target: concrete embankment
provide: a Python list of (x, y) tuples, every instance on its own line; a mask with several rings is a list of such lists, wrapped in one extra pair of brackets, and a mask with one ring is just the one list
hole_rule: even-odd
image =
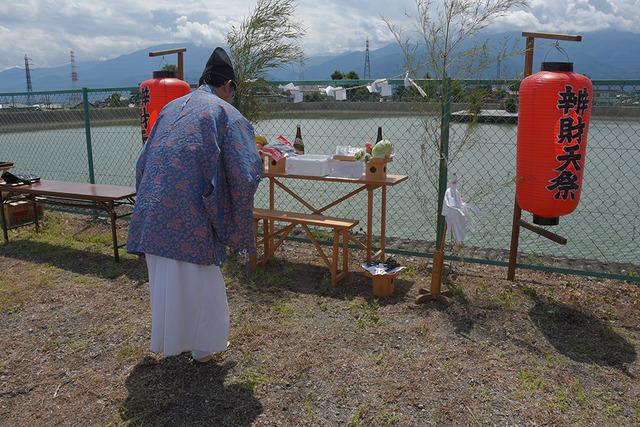
[[(438, 103), (401, 102), (357, 102), (348, 103), (326, 102), (268, 104), (268, 112), (265, 118), (274, 117), (313, 117), (346, 118), (379, 117), (415, 115), (426, 114), (437, 114), (440, 108)], [(83, 109), (37, 110), (24, 110), (0, 111), (0, 132), (19, 132), (39, 130), (80, 127), (84, 126)], [(90, 126), (139, 125), (139, 112), (137, 108), (123, 108), (91, 108), (90, 113)], [(618, 120), (640, 120), (640, 107), (630, 106), (621, 107), (601, 106), (595, 106), (592, 112), (592, 117), (597, 119)], [(452, 104), (452, 111), (464, 110), (468, 108), (468, 104)], [(482, 107), (488, 109), (500, 109), (497, 104), (487, 104)]]

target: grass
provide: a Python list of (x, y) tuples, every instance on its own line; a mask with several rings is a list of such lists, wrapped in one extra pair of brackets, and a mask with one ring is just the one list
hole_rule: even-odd
[(273, 307), (274, 312), (278, 314), (283, 317), (289, 317), (293, 316), (294, 312), (293, 306), (288, 302), (284, 301), (280, 301), (276, 303), (275, 303)]
[(60, 277), (61, 271), (53, 267), (45, 266), (36, 266), (38, 267), (24, 271), (15, 274), (11, 269), (3, 271), (3, 275), (0, 278), (0, 312), (10, 312), (20, 310), (34, 295), (45, 287), (50, 285)]
[(291, 283), (294, 272), (290, 267), (285, 267), (278, 271), (271, 271), (261, 268), (257, 269), (251, 281), (251, 286), (255, 288), (262, 287), (280, 287)]
[(256, 337), (265, 332), (266, 328), (264, 325), (257, 323), (243, 323), (245, 324), (238, 325), (233, 329), (235, 336), (238, 337), (249, 338)]
[(239, 379), (237, 379), (231, 382), (233, 384), (238, 384), (242, 388), (247, 391), (253, 394), (257, 392), (267, 385), (273, 381), (270, 378), (256, 371), (252, 370), (247, 370), (242, 373)]
[(526, 391), (530, 393), (540, 393), (544, 390), (545, 386), (544, 382), (541, 378), (539, 372), (528, 368), (521, 368), (518, 375), (520, 381), (521, 387)]
[(553, 407), (557, 410), (561, 412), (565, 411), (569, 405), (570, 401), (569, 391), (565, 388), (561, 388), (555, 392), (553, 399)]
[(410, 266), (409, 266), (402, 271), (402, 276), (406, 278), (413, 278), (417, 277), (419, 273), (419, 269), (418, 266), (412, 266), (414, 265)]
[(73, 340), (68, 343), (65, 348), (67, 352), (73, 352), (80, 351), (84, 350), (88, 348), (90, 344), (88, 340), (80, 339), (76, 339), (78, 340)]
[(365, 414), (366, 414), (366, 410), (365, 409), (361, 407), (356, 410), (356, 411), (349, 420), (346, 425), (346, 427), (360, 427), (364, 424), (362, 424), (362, 419)]
[(463, 289), (461, 285), (452, 280), (449, 280), (448, 275), (445, 280), (445, 284), (446, 288), (450, 293), (452, 297), (460, 301), (463, 301), (465, 297), (465, 294)]
[(400, 421), (400, 415), (399, 415), (395, 413), (390, 413), (383, 411), (381, 411), (379, 415), (379, 419), (381, 427), (382, 426), (392, 426), (398, 424)]
[(582, 385), (579, 380), (575, 379), (570, 382), (570, 389), (573, 394), (576, 401), (581, 405), (588, 405), (589, 401), (585, 393)]
[(316, 240), (321, 241), (329, 241), (329, 242), (333, 240), (333, 234), (327, 231), (319, 229), (311, 229), (311, 233)]
[(371, 356), (372, 361), (377, 365), (379, 365), (382, 363), (386, 356), (386, 354), (385, 352), (381, 352)]
[(535, 289), (529, 286), (526, 285), (521, 288), (522, 293), (528, 297), (532, 299), (534, 299), (538, 297), (537, 293)]
[(423, 337), (428, 336), (430, 332), (428, 324), (425, 322), (416, 325), (415, 330), (416, 335)]
[(312, 423), (316, 422), (317, 418), (316, 409), (312, 402), (309, 394), (306, 394), (304, 402), (304, 406), (306, 418), (308, 422)]
[(354, 318), (355, 318), (357, 327), (362, 329), (368, 326), (375, 325), (380, 322), (380, 317), (378, 312), (379, 308), (378, 300), (374, 300), (371, 302), (364, 299), (357, 299), (350, 302), (348, 307)]
[(514, 307), (514, 292), (510, 288), (506, 290), (502, 291), (496, 296), (492, 297), (492, 301), (495, 306), (499, 309), (509, 310)]
[[(422, 260), (398, 256), (398, 261), (408, 267), (396, 283), (396, 293), (388, 299), (373, 299), (369, 280), (355, 273), (335, 288), (326, 285), (327, 270), (310, 244), (286, 242), (275, 259), (259, 269), (252, 283), (246, 279), (243, 260), (231, 258), (224, 270), (231, 320), (230, 349), (208, 364), (195, 363), (188, 354), (167, 357), (149, 352), (150, 315), (145, 262), (123, 252), (121, 264), (113, 263), (108, 223), (83, 217), (46, 213), (42, 233), (27, 229), (11, 232), (11, 244), (0, 246), (0, 417), (6, 425), (68, 424), (69, 418), (82, 425), (329, 425), (374, 426), (413, 425), (638, 425), (640, 418), (637, 378), (640, 373), (640, 288), (624, 281), (600, 280), (521, 270), (515, 283), (505, 280), (505, 268), (460, 263), (446, 285), (455, 295), (445, 303), (414, 304), (414, 298), (429, 276)], [(356, 272), (363, 253), (353, 250), (350, 269)], [(119, 235), (126, 236), (125, 223)]]
[(124, 344), (117, 348), (116, 352), (116, 356), (119, 361), (131, 361), (135, 360), (139, 358), (143, 355), (144, 351), (139, 346), (132, 344)]

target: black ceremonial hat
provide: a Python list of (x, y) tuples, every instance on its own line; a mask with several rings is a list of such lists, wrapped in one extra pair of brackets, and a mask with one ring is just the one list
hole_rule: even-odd
[(220, 47), (217, 47), (210, 56), (206, 64), (200, 80), (199, 84), (206, 82), (215, 86), (231, 80), (235, 88), (235, 75), (232, 63), (228, 55), (224, 49)]

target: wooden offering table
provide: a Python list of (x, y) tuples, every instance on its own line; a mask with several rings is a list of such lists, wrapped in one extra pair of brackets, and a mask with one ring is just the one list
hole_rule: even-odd
[[(12, 185), (0, 180), (0, 222), (2, 227), (5, 243), (8, 242), (8, 228), (4, 215), (4, 205), (19, 200), (27, 200), (31, 202), (34, 210), (35, 218), (34, 222), (37, 232), (40, 228), (36, 209), (37, 203), (42, 203), (67, 207), (104, 210), (109, 216), (111, 224), (114, 256), (115, 260), (119, 262), (118, 248), (125, 245), (118, 246), (116, 232), (116, 220), (129, 214), (117, 215), (115, 208), (122, 205), (133, 205), (135, 202), (134, 198), (136, 194), (135, 188), (122, 186), (67, 182), (42, 180), (30, 185)], [(9, 193), (4, 197), (3, 192)]]
[[(382, 179), (370, 179), (363, 174), (360, 178), (351, 178), (328, 176), (315, 176), (297, 175), (265, 171), (263, 177), (269, 180), (269, 211), (282, 214), (281, 217), (271, 215), (266, 218), (265, 225), (265, 247), (272, 248), (280, 245), (274, 246), (274, 238), (280, 231), (274, 232), (274, 222), (292, 222), (287, 219), (287, 212), (276, 210), (276, 186), (283, 190), (308, 209), (311, 215), (322, 217), (327, 210), (355, 196), (363, 191), (367, 191), (367, 233), (366, 244), (360, 241), (350, 234), (343, 232), (342, 236), (347, 240), (354, 243), (359, 247), (366, 251), (366, 259), (368, 263), (373, 259), (385, 260), (385, 252), (386, 213), (387, 205), (387, 187), (394, 186), (407, 180), (409, 176), (401, 175), (388, 175)], [(316, 182), (320, 184), (331, 182), (351, 184), (358, 187), (352, 191), (321, 207), (316, 207), (296, 193), (285, 184), (285, 180), (303, 180)], [(379, 189), (381, 193), (380, 220), (379, 234), (380, 238), (380, 246), (378, 250), (373, 249), (373, 229), (374, 191)], [(291, 225), (282, 230), (290, 231)], [(313, 239), (314, 246), (319, 247)], [(334, 238), (334, 246), (337, 244)], [(261, 219), (265, 219), (263, 214)], [(331, 275), (335, 277), (335, 273)]]

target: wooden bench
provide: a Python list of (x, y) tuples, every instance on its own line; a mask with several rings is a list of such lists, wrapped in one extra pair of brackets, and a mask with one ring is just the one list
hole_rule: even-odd
[[(278, 248), (296, 225), (300, 225), (316, 249), (318, 253), (329, 268), (331, 273), (331, 285), (334, 286), (348, 275), (349, 231), (357, 224), (359, 220), (332, 217), (314, 214), (305, 214), (293, 212), (262, 209), (255, 208), (253, 212), (256, 241), (258, 247), (262, 244), (264, 248), (263, 256), (259, 260), (256, 256), (252, 257), (251, 263), (252, 271), (256, 270), (258, 264), (265, 264), (271, 256)], [(331, 260), (325, 253), (308, 226), (331, 228), (333, 232), (333, 251)], [(340, 242), (342, 237), (342, 271), (338, 273)], [(261, 220), (263, 224), (263, 239), (258, 239), (258, 225)], [(290, 224), (278, 230), (275, 230), (275, 222), (284, 222)], [(277, 237), (277, 242), (273, 239)]]

